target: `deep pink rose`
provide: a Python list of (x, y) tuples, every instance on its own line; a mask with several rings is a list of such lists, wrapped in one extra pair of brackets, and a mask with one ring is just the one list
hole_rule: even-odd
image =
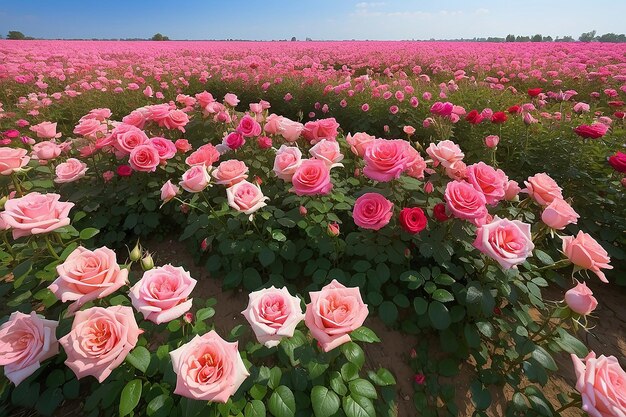
[(56, 355), (59, 350), (56, 335), (56, 329), (59, 321), (48, 320), (34, 312), (27, 314), (19, 312), (13, 312), (8, 321), (0, 326), (0, 366), (4, 366), (4, 374), (13, 384), (18, 385), (32, 374), (41, 366), (41, 362)]
[(300, 299), (291, 295), (286, 287), (279, 289), (272, 287), (249, 293), (249, 302), (247, 308), (242, 313), (252, 328), (256, 336), (258, 341), (268, 347), (277, 346), (283, 337), (292, 337), (296, 327), (304, 318), (300, 303)]
[(91, 374), (101, 383), (123, 362), (130, 351), (136, 346), (139, 335), (143, 332), (138, 328), (132, 307), (122, 306), (112, 306), (107, 308), (93, 307), (76, 313), (70, 333), (59, 340), (67, 355), (65, 363), (76, 375), (78, 380)]
[(22, 197), (8, 200), (5, 204), (5, 209), (0, 215), (7, 226), (11, 228), (14, 239), (33, 234), (40, 234), (47, 233), (70, 224), (69, 213), (74, 204), (70, 202), (59, 202), (60, 195), (52, 193), (45, 194), (41, 194), (37, 192), (32, 192)]
[(339, 125), (334, 118), (328, 118), (326, 119), (322, 119), (315, 121), (307, 122), (304, 126), (303, 136), (311, 143), (315, 144), (321, 139), (335, 140), (338, 133), (337, 128), (338, 130)]
[(594, 123), (591, 125), (581, 125), (575, 128), (574, 131), (579, 137), (586, 138), (597, 139), (605, 135), (608, 130), (608, 126), (602, 123)]
[(215, 331), (211, 331), (201, 336), (197, 335), (189, 342), (170, 353), (173, 369), (176, 374), (176, 387), (174, 393), (190, 399), (224, 403), (233, 395), (249, 375), (249, 374), (238, 351), (238, 342), (229, 343), (220, 337)]
[(324, 195), (329, 193), (333, 186), (331, 182), (329, 168), (323, 160), (313, 159), (303, 160), (299, 166), (295, 171), (291, 180), (293, 185), (292, 191), (300, 196), (307, 195)]
[(146, 271), (138, 282), (130, 289), (129, 296), (136, 310), (143, 314), (144, 318), (157, 324), (165, 323), (181, 316), (192, 308), (192, 299), (188, 298), (195, 286), (197, 281), (191, 277), (189, 273), (181, 267), (174, 267), (169, 264)]
[(452, 181), (447, 184), (444, 196), (446, 202), (446, 206), (455, 217), (472, 221), (476, 221), (482, 219), (487, 215), (486, 202), (484, 194), (477, 190), (469, 183), (461, 181)]
[(67, 183), (75, 181), (85, 176), (85, 174), (88, 169), (86, 164), (75, 158), (68, 158), (65, 162), (60, 164), (56, 166), (55, 171), (56, 178), (54, 180), (55, 183)]
[(364, 157), (365, 165), (363, 172), (367, 177), (376, 181), (387, 182), (399, 178), (402, 173), (408, 168), (410, 162), (408, 148), (411, 145), (406, 141), (398, 139), (394, 140), (377, 139), (367, 145), (365, 149)]
[(467, 166), (467, 181), (477, 190), (484, 194), (487, 204), (491, 205), (495, 205), (505, 197), (505, 193), (508, 182), (508, 178), (502, 170), (494, 168), (482, 162), (481, 162)]
[(621, 367), (618, 359), (613, 356), (606, 357), (601, 354), (598, 358), (594, 352), (590, 352), (585, 359), (581, 360), (575, 354), (571, 355), (577, 379), (576, 390), (582, 395), (582, 410), (594, 417), (624, 417), (626, 413), (626, 373)]
[(532, 251), (534, 248), (531, 238), (531, 225), (517, 220), (500, 219), (497, 215), (491, 222), (482, 226), (477, 229), (477, 236), (472, 245), (484, 254), (495, 260), (505, 269), (514, 268), (525, 261), (527, 257), (532, 256)]
[(376, 193), (365, 193), (356, 200), (353, 210), (353, 218), (356, 225), (362, 228), (367, 229), (378, 230), (388, 224), (393, 214), (393, 203), (380, 194)]
[(252, 137), (259, 136), (262, 130), (260, 125), (255, 119), (248, 115), (246, 115), (240, 120), (239, 124), (236, 129), (239, 133), (245, 137)]
[(319, 343), (323, 350), (327, 352), (351, 340), (349, 333), (362, 326), (368, 314), (368, 306), (364, 304), (358, 287), (348, 288), (334, 280), (319, 291), (310, 293), (311, 301), (306, 307), (305, 322), (312, 335)]
[(136, 147), (131, 151), (129, 159), (129, 164), (135, 171), (148, 172), (154, 172), (159, 165), (161, 160), (159, 153), (156, 148), (149, 144), (144, 144)]
[(229, 149), (234, 150), (238, 149), (245, 144), (245, 138), (240, 132), (236, 131), (230, 133), (224, 137), (222, 144), (229, 148)]
[(595, 273), (603, 282), (608, 283), (604, 273), (601, 269), (612, 269), (607, 251), (596, 241), (589, 234), (579, 231), (576, 237), (570, 236), (566, 236), (562, 237), (562, 250), (570, 261), (575, 265), (583, 269), (587, 269)]

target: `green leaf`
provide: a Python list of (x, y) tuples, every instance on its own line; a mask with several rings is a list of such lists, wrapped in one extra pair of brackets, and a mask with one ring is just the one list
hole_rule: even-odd
[(344, 355), (348, 361), (356, 365), (360, 369), (365, 362), (365, 355), (363, 349), (357, 344), (353, 342), (349, 342), (341, 345), (341, 350)]
[(131, 413), (138, 404), (140, 400), (142, 391), (142, 381), (139, 379), (134, 379), (126, 384), (122, 391), (120, 399), (119, 409), (119, 413), (120, 417), (126, 416)]
[(584, 343), (583, 343), (578, 339), (570, 334), (563, 328), (558, 328), (557, 331), (560, 337), (555, 339), (555, 341), (563, 350), (571, 354), (575, 354), (580, 357), (584, 357), (588, 354), (588, 350)]
[(554, 261), (548, 254), (541, 250), (537, 249), (535, 249), (534, 254), (544, 265), (550, 265), (554, 264)]
[(439, 289), (435, 290), (432, 295), (433, 299), (442, 303), (444, 303), (454, 301), (454, 296), (447, 290), (439, 288)]
[(531, 354), (532, 358), (533, 358), (540, 364), (545, 368), (557, 372), (558, 368), (555, 362), (550, 353), (540, 346), (535, 346), (535, 348)]
[(277, 241), (282, 242), (286, 241), (286, 237), (282, 231), (278, 230), (273, 230), (272, 233), (272, 238)]
[(357, 379), (349, 382), (349, 388), (351, 393), (359, 395), (368, 398), (372, 399), (376, 399), (378, 395), (375, 388), (373, 384), (368, 381), (364, 379)]
[(129, 353), (126, 357), (126, 361), (142, 372), (145, 373), (148, 368), (151, 359), (151, 355), (147, 348), (142, 346), (138, 346)]
[(347, 382), (354, 379), (358, 378), (359, 369), (355, 364), (348, 362), (343, 365), (342, 366), (340, 371), (342, 376), (343, 380)]
[(377, 372), (372, 371), (368, 371), (368, 376), (376, 385), (383, 386), (395, 385), (396, 381), (394, 377), (389, 370), (384, 368), (380, 368)]
[(394, 324), (396, 322), (398, 315), (398, 310), (396, 306), (393, 302), (389, 301), (384, 301), (379, 307), (379, 315), (381, 319), (385, 324), (390, 325)]
[(163, 417), (169, 416), (170, 411), (174, 404), (174, 400), (170, 396), (169, 394), (161, 394), (150, 401), (147, 406), (146, 411), (148, 416)]
[(471, 399), (477, 409), (482, 410), (486, 410), (491, 404), (492, 399), (489, 390), (484, 387), (480, 381), (476, 380), (470, 384), (470, 390), (472, 395)]
[(215, 315), (215, 309), (212, 307), (208, 307), (200, 309), (196, 312), (196, 316), (195, 317), (197, 321), (203, 321), (212, 317)]
[(281, 385), (272, 393), (268, 403), (268, 410), (276, 417), (294, 417), (296, 409), (295, 398), (292, 392), (288, 387)]
[(263, 402), (255, 399), (247, 403), (245, 407), (244, 413), (245, 417), (266, 417), (266, 410), (265, 406)]
[(417, 297), (413, 299), (413, 303), (414, 309), (419, 317), (424, 314), (425, 314), (428, 308), (428, 301), (425, 299), (421, 297)]
[(429, 304), (428, 310), (428, 314), (434, 328), (439, 330), (443, 330), (449, 327), (451, 323), (451, 319), (449, 311), (445, 305), (438, 301), (434, 301)]
[(359, 395), (351, 394), (351, 395), (343, 398), (343, 409), (347, 417), (376, 417), (376, 412), (372, 401), (368, 398)]
[(246, 268), (243, 272), (243, 281), (244, 287), (248, 290), (252, 291), (258, 289), (262, 284), (262, 279), (259, 273), (256, 269), (252, 268)]
[(350, 333), (351, 340), (368, 343), (380, 342), (380, 340), (376, 334), (370, 329), (364, 326), (363, 326), (355, 330)]
[(100, 232), (98, 229), (94, 228), (87, 228), (83, 230), (82, 230), (79, 235), (81, 240), (87, 240), (91, 238)]
[(322, 386), (314, 386), (311, 391), (311, 403), (315, 417), (331, 417), (338, 411), (341, 404), (338, 395), (334, 392)]
[(262, 266), (265, 267), (269, 266), (271, 264), (275, 261), (275, 255), (273, 251), (267, 247), (263, 247), (260, 251), (258, 255), (259, 260)]
[(50, 388), (44, 391), (39, 397), (36, 401), (36, 407), (37, 411), (43, 415), (47, 416), (52, 415), (57, 408), (63, 401), (63, 393), (61, 388), (58, 387), (54, 388)]

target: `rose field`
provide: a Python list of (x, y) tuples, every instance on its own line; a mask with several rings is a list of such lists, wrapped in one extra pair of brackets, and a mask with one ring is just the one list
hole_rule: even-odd
[(586, 43), (308, 42), (194, 42), (0, 41), (0, 367), (0, 415), (200, 417), (556, 416), (626, 417), (626, 44)]

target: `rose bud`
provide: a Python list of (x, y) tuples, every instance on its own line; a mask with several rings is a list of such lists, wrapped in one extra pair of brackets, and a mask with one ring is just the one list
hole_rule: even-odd
[(329, 222), (327, 231), (329, 236), (331, 237), (335, 237), (339, 235), (340, 231), (339, 225), (335, 222), (334, 223), (330, 223)]
[(129, 252), (129, 259), (134, 262), (139, 261), (141, 257), (141, 245), (140, 247), (139, 242), (138, 240), (135, 246), (132, 251)]
[(307, 208), (304, 206), (300, 206), (299, 208), (299, 212), (302, 216), (306, 216), (308, 211), (307, 212)]
[(565, 293), (565, 301), (571, 310), (581, 315), (587, 315), (594, 311), (598, 304), (597, 300), (593, 296), (593, 292), (588, 288), (584, 282), (576, 284), (576, 286)]
[(146, 253), (142, 259), (141, 260), (141, 265), (143, 270), (146, 271), (150, 270), (154, 267), (154, 263), (153, 259), (149, 253)]
[(188, 312), (183, 315), (183, 321), (188, 324), (192, 324), (194, 318), (193, 313), (189, 312)]

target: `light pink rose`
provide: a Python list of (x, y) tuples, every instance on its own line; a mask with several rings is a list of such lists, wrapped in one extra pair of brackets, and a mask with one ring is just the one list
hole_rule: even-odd
[(527, 257), (532, 256), (532, 251), (534, 248), (531, 238), (531, 225), (517, 220), (500, 219), (497, 215), (490, 223), (483, 225), (477, 229), (477, 236), (472, 245), (484, 254), (495, 260), (505, 269), (514, 268), (525, 261)]
[(472, 221), (476, 221), (482, 219), (487, 215), (486, 202), (484, 194), (477, 190), (469, 183), (461, 181), (451, 181), (446, 186), (444, 197), (447, 204), (446, 205), (449, 210), (455, 217)]
[(558, 185), (551, 177), (544, 173), (540, 173), (528, 178), (528, 181), (525, 181), (526, 189), (521, 191), (528, 193), (527, 194), (532, 198), (540, 205), (545, 206), (549, 205), (555, 198), (563, 199), (562, 190)]
[(174, 267), (169, 264), (146, 271), (138, 282), (130, 289), (129, 296), (136, 310), (143, 314), (144, 318), (157, 324), (165, 323), (181, 316), (191, 309), (193, 300), (188, 298), (195, 286), (197, 281), (191, 277), (189, 273), (181, 267)]
[(312, 144), (315, 144), (321, 139), (335, 140), (338, 133), (337, 128), (338, 130), (339, 125), (334, 118), (328, 118), (307, 122), (304, 126), (303, 136)]
[(247, 308), (242, 313), (249, 323), (253, 330), (259, 342), (269, 348), (278, 345), (283, 337), (292, 337), (296, 326), (305, 318), (300, 305), (300, 299), (291, 295), (285, 286), (280, 290), (273, 286), (249, 294), (249, 302)]
[(397, 139), (398, 140), (375, 139), (366, 146), (364, 156), (365, 165), (363, 172), (367, 177), (376, 181), (387, 182), (399, 178), (402, 173), (407, 169), (411, 160), (408, 149), (410, 145), (408, 141)]
[(114, 140), (112, 143), (113, 147), (123, 154), (130, 154), (132, 150), (141, 145), (148, 144), (149, 140), (146, 134), (140, 129), (133, 126), (127, 125), (126, 131), (123, 133), (115, 134), (115, 132), (118, 128), (114, 129)]
[(240, 212), (247, 214), (251, 214), (255, 212), (259, 209), (267, 205), (265, 202), (270, 199), (264, 196), (260, 188), (260, 187), (245, 180), (243, 180), (226, 189), (228, 203), (231, 207)]
[(232, 93), (227, 93), (224, 97), (224, 102), (233, 107), (236, 107), (240, 101), (236, 95)]
[(493, 148), (497, 147), (500, 139), (499, 136), (495, 135), (488, 135), (490, 136), (486, 136), (484, 140), (485, 144), (488, 148)]
[(521, 189), (516, 181), (512, 180), (509, 180), (506, 186), (505, 191), (505, 195), (504, 197), (506, 201), (512, 201), (516, 199), (521, 191)]
[(590, 270), (596, 274), (603, 282), (608, 283), (604, 273), (601, 269), (614, 269), (610, 264), (610, 259), (605, 249), (596, 241), (589, 234), (579, 231), (576, 237), (570, 236), (566, 236), (562, 237), (562, 250), (571, 262), (581, 268)]
[(159, 165), (161, 160), (159, 153), (155, 147), (148, 143), (149, 144), (140, 145), (131, 150), (129, 158), (129, 164), (135, 171), (148, 172), (154, 172)]
[(75, 158), (68, 158), (65, 162), (60, 164), (56, 166), (55, 171), (56, 178), (54, 180), (55, 183), (67, 183), (75, 181), (85, 176), (85, 174), (88, 169), (86, 164)]
[(92, 251), (80, 246), (70, 254), (64, 262), (56, 267), (58, 277), (48, 288), (61, 302), (77, 301), (70, 306), (70, 312), (74, 312), (87, 302), (97, 299), (106, 297), (128, 283), (128, 270), (120, 268), (114, 251), (106, 247), (102, 247)]
[(579, 217), (580, 217), (568, 203), (564, 200), (556, 198), (544, 209), (541, 218), (544, 223), (554, 229), (562, 230), (569, 224), (576, 224)]
[(172, 158), (176, 155), (177, 149), (175, 143), (168, 139), (160, 137), (154, 137), (149, 139), (149, 143), (153, 148), (157, 150), (160, 159), (160, 163), (163, 163), (168, 160)]
[(394, 204), (379, 193), (365, 193), (356, 200), (353, 209), (353, 218), (356, 225), (365, 229), (378, 230), (388, 224), (393, 214)]
[(32, 192), (22, 197), (8, 200), (5, 204), (5, 209), (0, 215), (8, 227), (11, 228), (13, 237), (15, 239), (33, 234), (40, 234), (47, 233), (70, 224), (69, 213), (74, 204), (70, 202), (59, 202), (60, 195), (52, 193), (45, 194), (41, 194), (37, 192)]
[(324, 161), (329, 168), (338, 167), (344, 167), (340, 162), (345, 157), (341, 153), (339, 143), (335, 141), (331, 141), (324, 139), (322, 139), (309, 150), (309, 153), (315, 158)]
[(433, 160), (434, 166), (438, 166), (441, 163), (445, 167), (450, 167), (455, 162), (460, 161), (464, 158), (464, 154), (457, 144), (449, 140), (445, 140), (436, 144), (432, 143), (429, 146), (426, 151)]
[(90, 139), (95, 139), (102, 135), (106, 134), (107, 130), (107, 126), (96, 119), (92, 118), (88, 118), (86, 119), (82, 119), (78, 125), (74, 128), (73, 133)]
[(28, 150), (20, 148), (0, 147), (0, 175), (9, 175), (17, 171), (22, 167), (26, 165), (30, 161), (30, 157), (26, 155)]
[(483, 193), (483, 194), (488, 205), (495, 205), (505, 197), (505, 192), (508, 182), (508, 178), (502, 170), (494, 168), (482, 162), (478, 162), (478, 163), (467, 166), (467, 181), (477, 190)]
[(349, 134), (346, 136), (346, 140), (350, 146), (353, 153), (358, 156), (363, 157), (365, 152), (365, 148), (376, 139), (375, 137), (362, 132), (358, 132), (353, 135)]
[(218, 335), (215, 331), (211, 331), (201, 336), (197, 335), (189, 342), (170, 353), (173, 369), (177, 376), (175, 393), (184, 397), (197, 400), (225, 403), (237, 390), (249, 375), (249, 374), (238, 351), (238, 342), (228, 343)]
[(122, 118), (123, 123), (134, 126), (140, 129), (143, 129), (147, 121), (147, 112), (139, 109), (133, 111), (128, 115)]
[(165, 203), (166, 203), (173, 199), (180, 192), (179, 187), (171, 183), (171, 180), (169, 180), (162, 186), (161, 191), (161, 200)]
[(348, 288), (334, 280), (317, 292), (310, 292), (311, 302), (306, 306), (305, 323), (312, 335), (319, 343), (322, 349), (327, 352), (351, 340), (349, 333), (362, 326), (368, 314), (368, 306), (364, 304), (358, 287)]
[(601, 354), (598, 358), (594, 352), (590, 352), (585, 359), (581, 360), (575, 354), (571, 355), (577, 379), (576, 390), (582, 395), (582, 409), (592, 417), (621, 417), (626, 416), (626, 376), (626, 372), (622, 369), (618, 360), (613, 356), (606, 357)]
[(191, 166), (200, 165), (210, 166), (219, 160), (220, 154), (218, 150), (211, 144), (205, 144), (200, 147), (186, 158), (185, 163)]
[(211, 174), (215, 179), (217, 184), (225, 185), (229, 187), (239, 182), (248, 178), (248, 173), (249, 169), (244, 162), (234, 159), (221, 162), (215, 170)]
[(245, 115), (240, 121), (238, 126), (236, 130), (240, 133), (245, 137), (252, 137), (259, 136), (262, 130), (260, 125), (255, 119), (248, 115)]
[(32, 148), (33, 155), (36, 159), (43, 160), (52, 160), (57, 158), (61, 153), (64, 148), (60, 145), (52, 141), (44, 141), (35, 144)]
[(210, 176), (205, 165), (194, 165), (184, 173), (182, 177), (182, 181), (179, 183), (182, 187), (184, 189), (189, 192), (196, 193), (201, 191), (205, 189), (209, 184), (210, 180)]
[(0, 366), (4, 366), (4, 374), (13, 384), (18, 385), (32, 374), (41, 366), (41, 362), (56, 355), (59, 350), (56, 335), (56, 330), (59, 321), (48, 320), (34, 312), (27, 314), (19, 312), (13, 312), (8, 321), (0, 326)]
[(279, 132), (284, 139), (289, 142), (295, 142), (300, 136), (305, 128), (303, 124), (298, 122), (293, 121), (284, 117), (280, 118), (280, 125)]
[(174, 109), (169, 111), (166, 118), (164, 119), (162, 124), (168, 129), (177, 129), (182, 132), (185, 132), (185, 127), (189, 121), (189, 117), (186, 113), (178, 109)]
[(312, 159), (303, 160), (299, 166), (295, 171), (291, 181), (293, 185), (292, 191), (300, 196), (307, 195), (324, 195), (329, 193), (333, 186), (331, 182), (329, 168), (323, 160)]
[(598, 304), (597, 299), (593, 297), (593, 293), (584, 282), (579, 282), (576, 286), (572, 288), (565, 293), (565, 302), (572, 311), (582, 315), (587, 315), (594, 311)]
[(37, 137), (44, 139), (50, 139), (57, 138), (61, 137), (61, 133), (56, 133), (57, 123), (53, 123), (46, 121), (32, 126), (31, 125), (30, 130), (36, 133)]
[(276, 154), (274, 162), (273, 170), (277, 177), (285, 181), (291, 181), (293, 175), (302, 162), (302, 152), (296, 147), (292, 147), (285, 145), (281, 145)]
[(409, 144), (409, 145), (405, 147), (406, 167), (405, 174), (411, 177), (424, 180), (424, 173), (427, 167), (425, 161), (418, 151)]
[(70, 332), (59, 340), (67, 355), (65, 363), (76, 375), (77, 380), (92, 374), (101, 384), (110, 375), (113, 370), (123, 362), (130, 351), (136, 346), (139, 336), (143, 331), (139, 329), (135, 319), (133, 309), (127, 306), (112, 306), (107, 308), (93, 307), (76, 313)]
[(284, 116), (280, 116), (275, 114), (270, 114), (266, 119), (264, 127), (264, 130), (266, 133), (275, 135), (280, 133), (281, 126), (281, 122)]

